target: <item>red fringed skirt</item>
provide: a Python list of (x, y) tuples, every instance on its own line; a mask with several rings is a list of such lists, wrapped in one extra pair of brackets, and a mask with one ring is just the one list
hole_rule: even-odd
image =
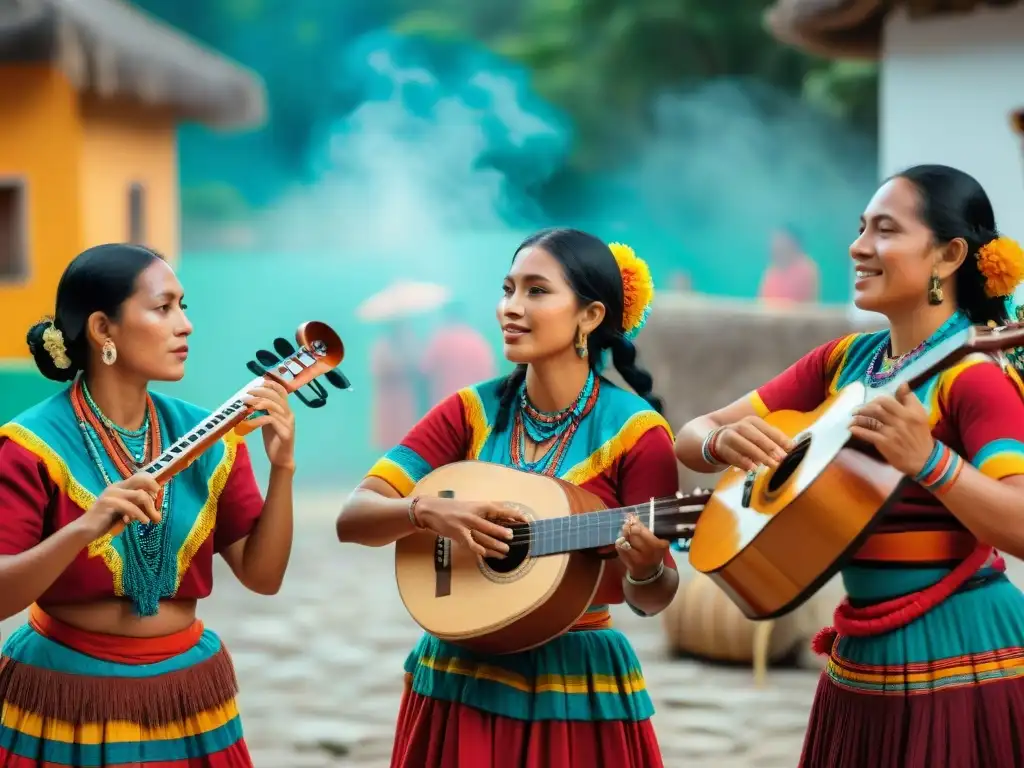
[(4, 644), (0, 664), (0, 768), (57, 768), (76, 766), (95, 768), (118, 768), (143, 765), (147, 768), (253, 768), (243, 736), (236, 702), (237, 684), (231, 659), (217, 637), (197, 620), (192, 627), (167, 637), (129, 638), (87, 632), (62, 624), (33, 606), (29, 623), (16, 630)]
[(415, 693), (407, 686), (402, 701), (390, 768), (604, 768), (663, 768), (660, 749), (650, 719), (638, 722), (622, 721), (577, 721), (549, 720), (532, 722), (494, 715), (461, 704), (432, 699)]
[(841, 637), (833, 649), (816, 694), (800, 766), (804, 768), (1024, 768), (1024, 595), (1004, 577), (998, 575), (985, 585), (959, 592), (905, 628), (875, 637)]
[(634, 651), (622, 633), (607, 628), (573, 631), (530, 651), (499, 656), (476, 654), (425, 634), (407, 660), (405, 686), (390, 768), (664, 768), (651, 719), (653, 707)]

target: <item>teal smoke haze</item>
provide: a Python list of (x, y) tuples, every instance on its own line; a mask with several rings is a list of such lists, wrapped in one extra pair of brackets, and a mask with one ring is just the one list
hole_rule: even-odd
[[(848, 247), (875, 182), (874, 149), (795, 99), (746, 82), (722, 81), (664, 96), (651, 106), (650, 139), (631, 165), (589, 181), (566, 217), (555, 220), (538, 203), (537, 190), (561, 170), (573, 147), (570, 122), (535, 94), (526, 71), (476, 47), (449, 43), (441, 45), (376, 31), (338, 54), (336, 65), (324, 75), (324, 101), (344, 105), (312, 128), (305, 173), (278, 194), (275, 203), (250, 222), (258, 245), (241, 254), (186, 253), (182, 269), (197, 327), (193, 371), (176, 392), (212, 406), (243, 373), (247, 354), (310, 319), (328, 320), (342, 335), (348, 349), (343, 367), (357, 390), (331, 394), (327, 407), (314, 413), (298, 406), (300, 480), (350, 487), (378, 453), (368, 442), (372, 411), (369, 351), (377, 330), (356, 320), (357, 304), (398, 277), (446, 282), (464, 303), (466, 318), (487, 335), (500, 355), (494, 310), (514, 248), (531, 229), (548, 224), (579, 225), (605, 238), (627, 241), (650, 263), (657, 283), (663, 287), (674, 270), (687, 271), (696, 290), (752, 297), (768, 259), (769, 233), (783, 223), (796, 227), (821, 269), (824, 299), (838, 303), (849, 299)], [(416, 329), (425, 340), (437, 320), (424, 317)], [(225, 301), (225, 286), (233, 285), (240, 304)], [(226, 333), (232, 340), (231, 353), (223, 352)]]

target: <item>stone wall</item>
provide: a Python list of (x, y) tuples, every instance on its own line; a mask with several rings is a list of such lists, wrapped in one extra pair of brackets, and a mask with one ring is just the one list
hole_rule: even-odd
[[(727, 404), (768, 380), (815, 346), (854, 331), (856, 327), (845, 306), (819, 306), (777, 309), (754, 303), (690, 294), (660, 292), (648, 324), (637, 340), (641, 362), (654, 376), (655, 390), (665, 401), (667, 418), (676, 430), (691, 418)], [(681, 467), (682, 488), (688, 489), (696, 485), (708, 486), (714, 477), (695, 474)]]

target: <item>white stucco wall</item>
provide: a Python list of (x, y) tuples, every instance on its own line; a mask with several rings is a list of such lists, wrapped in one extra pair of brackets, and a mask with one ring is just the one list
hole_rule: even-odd
[(1024, 105), (1024, 4), (1005, 9), (984, 9), (965, 15), (952, 14), (934, 19), (910, 21), (903, 10), (889, 15), (884, 35), (880, 98), (880, 178), (916, 163), (940, 163), (955, 166), (975, 176), (986, 189), (994, 204), (998, 226), (1006, 234), (1024, 242), (1024, 157), (1020, 140), (1010, 129), (1009, 114)]

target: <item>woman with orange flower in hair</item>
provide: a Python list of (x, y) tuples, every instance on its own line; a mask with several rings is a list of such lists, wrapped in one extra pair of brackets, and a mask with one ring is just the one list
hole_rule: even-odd
[[(891, 465), (913, 479), (842, 573), (848, 596), (835, 613), (835, 627), (819, 633), (814, 649), (830, 657), (817, 691), (801, 762), (804, 768), (987, 768), (1024, 766), (1024, 741), (1019, 732), (1024, 716), (1024, 594), (1006, 579), (996, 549), (1024, 557), (1024, 387), (1016, 370), (1002, 359), (976, 353), (910, 391), (904, 384), (894, 397), (879, 396), (861, 407), (850, 428), (853, 436), (876, 448)], [(848, 336), (820, 346), (747, 397), (685, 425), (676, 443), (681, 462), (703, 473), (727, 464), (747, 469), (777, 463), (792, 444), (761, 418), (769, 412), (787, 409), (809, 412), (842, 387), (857, 380), (873, 388), (892, 382), (911, 361), (969, 325), (1007, 322), (1007, 300), (1024, 275), (1024, 254), (1014, 241), (998, 235), (991, 202), (977, 180), (946, 165), (913, 166), (885, 182), (866, 207), (851, 254), (856, 272), (856, 305), (887, 316), (889, 330)]]
[[(520, 365), (510, 376), (464, 389), (439, 404), (375, 465), (344, 507), (336, 525), (340, 540), (381, 547), (424, 528), (464, 544), (482, 556), (501, 556), (508, 551), (509, 511), (495, 504), (408, 495), (419, 480), (439, 466), (466, 459), (481, 460), (557, 477), (589, 490), (609, 506), (633, 505), (676, 493), (678, 481), (670, 428), (662, 417), (650, 375), (638, 366), (632, 339), (646, 321), (653, 292), (648, 266), (623, 245), (611, 245), (577, 230), (559, 229), (537, 233), (519, 246), (504, 282), (497, 312), (507, 358)], [(592, 605), (573, 630), (531, 651), (497, 656), (476, 654), (426, 634), (406, 661), (407, 680), (391, 763), (392, 768), (659, 768), (663, 762), (650, 720), (653, 710), (635, 654), (625, 637), (611, 626), (608, 604), (625, 602), (641, 615), (654, 615), (666, 607), (676, 592), (679, 580), (666, 546), (633, 517), (625, 525), (617, 543), (618, 558), (610, 563)], [(633, 393), (615, 386), (599, 374), (605, 352)]]

